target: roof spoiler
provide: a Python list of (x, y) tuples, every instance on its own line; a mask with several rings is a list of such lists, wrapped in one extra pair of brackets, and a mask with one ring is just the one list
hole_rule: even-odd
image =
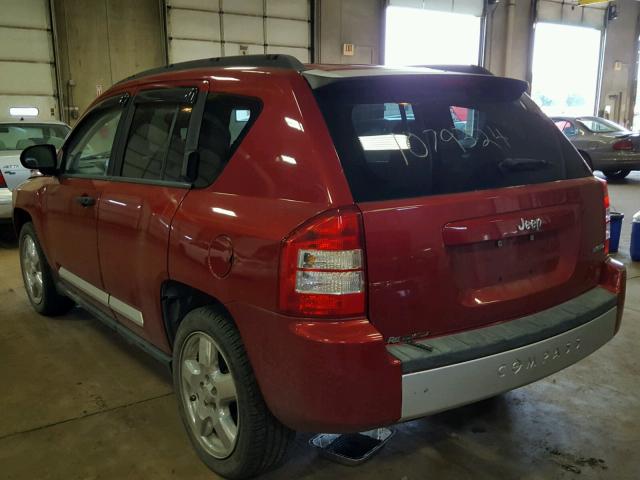
[(419, 67), (432, 69), (437, 70), (453, 72), (460, 73), (479, 74), (484, 75), (494, 75), (489, 70), (483, 67), (476, 65), (467, 65), (445, 64), (438, 65), (411, 65), (414, 67)]
[[(342, 78), (320, 77), (308, 79), (311, 86), (319, 95), (325, 95), (324, 99), (339, 103), (344, 102), (379, 103), (379, 98), (392, 98), (410, 102), (412, 98), (422, 99), (430, 96), (436, 99), (441, 99), (452, 92), (464, 92), (472, 97), (482, 98), (488, 101), (513, 101), (519, 99), (528, 89), (527, 82), (515, 79), (490, 75), (467, 75), (456, 72), (443, 71), (442, 73), (425, 73), (394, 75), (359, 76)], [(427, 82), (431, 88), (424, 89)]]
[(176, 63), (161, 67), (150, 69), (128, 77), (116, 83), (116, 85), (132, 80), (157, 74), (202, 68), (231, 67), (254, 67), (279, 68), (297, 71), (299, 72), (305, 70), (305, 66), (297, 59), (291, 55), (279, 54), (257, 54), (255, 55), (247, 55), (220, 57), (208, 58)]

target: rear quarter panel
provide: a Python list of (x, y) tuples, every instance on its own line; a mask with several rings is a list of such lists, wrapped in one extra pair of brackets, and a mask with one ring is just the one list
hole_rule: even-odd
[[(286, 235), (309, 218), (333, 206), (349, 204), (353, 201), (330, 137), (309, 86), (297, 72), (233, 72), (236, 82), (211, 79), (210, 91), (260, 98), (263, 104), (261, 113), (222, 173), (209, 188), (190, 190), (173, 220), (169, 256), (169, 278), (192, 286), (213, 296), (223, 303), (244, 302), (273, 311), (277, 306), (277, 284), (280, 243)], [(225, 261), (231, 262), (230, 273), (222, 276), (215, 266), (217, 252), (213, 241), (222, 236), (227, 237), (232, 247), (232, 253)], [(236, 318), (241, 331), (242, 320)]]
[[(317, 214), (333, 207), (352, 204), (353, 200), (326, 126), (310, 89), (305, 80), (298, 73), (272, 72), (268, 74), (254, 71), (249, 73), (229, 73), (241, 81), (221, 82), (212, 77), (210, 90), (260, 98), (264, 104), (261, 113), (219, 177), (209, 188), (190, 190), (173, 220), (169, 252), (169, 277), (206, 293), (220, 301), (233, 316), (267, 404), (285, 420), (292, 386), (280, 364), (274, 364), (282, 355), (277, 351), (292, 349), (297, 337), (288, 330), (299, 319), (273, 314), (277, 310), (279, 261), (281, 241), (295, 228)], [(268, 341), (282, 333), (281, 342)]]

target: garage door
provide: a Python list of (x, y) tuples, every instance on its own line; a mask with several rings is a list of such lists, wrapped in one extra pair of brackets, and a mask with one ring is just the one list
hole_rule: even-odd
[(166, 7), (167, 38), (169, 62), (173, 63), (202, 58), (247, 54), (276, 53), (291, 54), (303, 62), (310, 62), (311, 34), (311, 8), (309, 0), (167, 0)]
[(440, 11), (474, 15), (479, 17), (483, 15), (484, 9), (484, 0), (431, 0), (427, 1), (421, 0), (388, 0), (388, 5), (400, 7), (421, 9), (435, 11)]
[(0, 22), (0, 119), (5, 119), (10, 116), (9, 111), (10, 107), (37, 107), (38, 117), (44, 120), (58, 118), (54, 57), (51, 22), (48, 0), (3, 0)]
[(537, 4), (532, 65), (532, 75), (531, 94), (533, 98), (547, 115), (554, 116), (564, 115), (571, 116), (592, 115), (597, 110), (599, 81), (601, 74), (601, 49), (607, 4), (579, 6), (575, 0), (539, 0)]
[(385, 31), (385, 64), (390, 65), (477, 64), (481, 64), (483, 57), (483, 19), (485, 12), (485, 0), (388, 0), (386, 12)]
[(539, 0), (537, 4), (536, 22), (544, 22), (565, 24), (600, 29), (604, 29), (604, 20), (608, 3), (579, 6), (577, 0)]

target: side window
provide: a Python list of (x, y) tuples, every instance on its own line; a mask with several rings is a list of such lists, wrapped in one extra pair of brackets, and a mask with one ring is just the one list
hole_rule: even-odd
[(215, 94), (211, 94), (207, 100), (204, 111), (199, 137), (198, 150), (199, 154), (198, 175), (194, 186), (201, 187), (209, 185), (216, 179), (254, 122), (260, 110), (260, 104), (258, 100), (243, 97)]
[(467, 126), (467, 122), (469, 115), (469, 109), (464, 107), (452, 106), (451, 105), (450, 110), (452, 120), (454, 124), (454, 128), (459, 129), (465, 131)]
[(450, 106), (451, 117), (453, 124), (453, 130), (450, 135), (444, 132), (444, 138), (448, 138), (450, 136), (458, 139), (462, 138), (468, 143), (474, 144), (473, 143), (478, 140), (477, 123), (479, 119), (479, 111), (470, 108), (458, 106)]
[(231, 112), (230, 120), (229, 125), (230, 139), (230, 143), (233, 144), (238, 138), (250, 120), (251, 118), (251, 110), (247, 109), (239, 108), (234, 108)]
[(578, 134), (578, 129), (574, 124), (567, 120), (558, 120), (554, 122), (558, 129), (564, 133), (568, 137), (574, 136)]
[(191, 105), (182, 105), (174, 103), (156, 102), (136, 104), (134, 114), (125, 149), (121, 174), (123, 177), (153, 180), (160, 180), (179, 181), (183, 160), (189, 121), (192, 109)]
[(566, 126), (563, 129), (563, 133), (568, 137), (572, 137), (577, 135), (578, 133), (576, 126), (571, 122), (567, 122)]
[(118, 124), (122, 114), (122, 109), (119, 105), (114, 107), (98, 110), (85, 120), (79, 128), (79, 133), (66, 149), (66, 165), (65, 172), (71, 174), (79, 174), (95, 176), (104, 176), (107, 172)]

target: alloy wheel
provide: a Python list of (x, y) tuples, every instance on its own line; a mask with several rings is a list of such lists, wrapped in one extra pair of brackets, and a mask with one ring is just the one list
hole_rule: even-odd
[(23, 274), (28, 295), (33, 303), (37, 304), (41, 303), (43, 296), (43, 274), (41, 261), (33, 238), (29, 235), (26, 235), (22, 244), (21, 255)]
[(204, 449), (215, 458), (224, 459), (232, 454), (237, 442), (239, 427), (239, 417), (236, 385), (228, 362), (217, 343), (205, 332), (194, 332), (184, 342), (180, 357), (180, 382), (182, 399), (187, 415), (189, 426), (193, 435)]

